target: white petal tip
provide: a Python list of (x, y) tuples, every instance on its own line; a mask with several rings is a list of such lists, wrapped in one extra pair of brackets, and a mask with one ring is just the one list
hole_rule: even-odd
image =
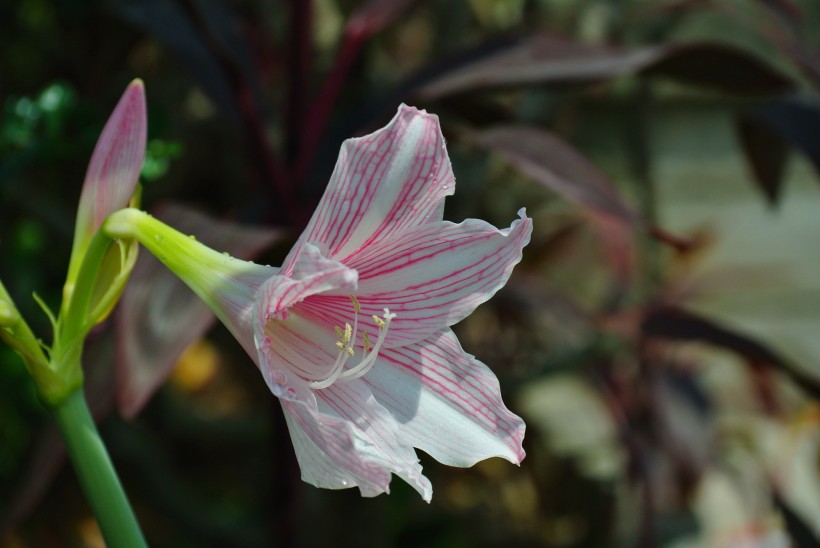
[(403, 115), (412, 116), (419, 116), (433, 119), (437, 121), (439, 116), (427, 112), (426, 109), (420, 109), (416, 107), (401, 103), (397, 111), (397, 118)]

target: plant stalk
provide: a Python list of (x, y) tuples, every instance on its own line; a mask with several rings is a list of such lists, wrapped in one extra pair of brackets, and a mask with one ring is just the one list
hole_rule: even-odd
[(147, 545), (120, 482), (109, 456), (90, 413), (82, 390), (77, 390), (62, 402), (51, 410), (60, 430), (76, 473), (98, 523), (106, 544), (111, 547), (141, 548)]

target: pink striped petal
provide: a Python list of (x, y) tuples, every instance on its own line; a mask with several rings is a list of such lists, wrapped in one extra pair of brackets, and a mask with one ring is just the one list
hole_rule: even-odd
[(428, 479), (422, 475), (418, 458), (412, 446), (402, 435), (395, 419), (374, 397), (371, 391), (364, 382), (355, 381), (347, 383), (337, 383), (329, 388), (315, 391), (319, 411), (325, 414), (335, 416), (355, 426), (357, 433), (367, 444), (357, 450), (364, 458), (379, 462), (388, 470), (396, 474), (417, 490), (428, 503), (432, 497), (432, 487)]
[(282, 399), (281, 401), (304, 481), (320, 488), (340, 489), (358, 486), (363, 496), (372, 497), (389, 491), (391, 471), (383, 465), (383, 460), (376, 455), (371, 456), (366, 442), (361, 437), (352, 423), (337, 417), (320, 414), (304, 402)]
[(424, 341), (407, 347), (387, 349), (380, 353), (378, 363), (364, 378), (379, 403), (390, 411), (398, 423), (402, 439), (427, 453), (440, 462), (454, 466), (469, 467), (481, 460), (492, 457), (501, 457), (517, 464), (526, 456), (522, 447), (525, 426), (522, 420), (507, 409), (501, 398), (498, 381), (488, 367), (463, 351), (455, 335), (447, 328)]
[(437, 117), (402, 104), (395, 116), (385, 128), (363, 137), (347, 140), (342, 146), (336, 166), (324, 195), (313, 217), (283, 266), (283, 271), (288, 272), (302, 243), (320, 244), (328, 250), (328, 256), (340, 260), (357, 249), (373, 245), (395, 233), (442, 218), (444, 198), (454, 192), (454, 179)]
[[(72, 262), (79, 261), (91, 238), (109, 214), (127, 206), (135, 190), (144, 158), (146, 144), (147, 126), (144, 86), (141, 80), (134, 80), (125, 91), (107, 122), (95, 146), (86, 174), (79, 205), (75, 232), (74, 249), (79, 253), (72, 253)], [(79, 262), (74, 268), (79, 269)], [(74, 259), (75, 254), (80, 258)]]
[[(380, 315), (385, 307), (395, 314), (384, 346), (391, 347), (415, 343), (463, 319), (505, 284), (514, 267), (521, 259), (523, 247), (528, 243), (532, 228), (531, 221), (521, 209), (520, 216), (509, 228), (501, 230), (481, 220), (469, 219), (459, 224), (444, 222), (427, 224), (360, 251), (345, 261), (359, 272), (358, 296), (364, 317), (374, 314)], [(317, 324), (329, 326), (340, 325), (350, 321), (352, 311), (339, 296), (318, 296), (300, 305), (300, 312)], [(376, 336), (372, 323), (363, 326)]]
[(262, 288), (257, 299), (257, 318), (259, 328), (263, 328), (271, 319), (286, 320), (289, 308), (309, 297), (330, 291), (354, 292), (357, 284), (357, 272), (337, 261), (327, 258), (318, 247), (312, 244), (304, 244), (300, 248), (290, 268), (289, 276), (280, 275), (272, 277)]

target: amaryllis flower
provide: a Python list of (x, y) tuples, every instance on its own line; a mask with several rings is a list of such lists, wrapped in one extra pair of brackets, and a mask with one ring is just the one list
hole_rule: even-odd
[(454, 192), (454, 179), (437, 117), (403, 105), (388, 126), (370, 135), (345, 141), (329, 185), (313, 217), (279, 270), (227, 258), (165, 228), (156, 220), (130, 209), (114, 215), (106, 225), (111, 236), (137, 238), (208, 302), (255, 360), (272, 392), (281, 400), (304, 480), (316, 486), (334, 489), (357, 486), (363, 495), (372, 496), (388, 491), (392, 473), (404, 478), (429, 502), (433, 493), (429, 480), (423, 476), (414, 447), (422, 450), (446, 465), (467, 466), (496, 455), (518, 464), (523, 458), (524, 423), (503, 404), (497, 380), (488, 367), (463, 351), (451, 328), (504, 285), (530, 237), (532, 221), (523, 214), (503, 231), (475, 218), (458, 224), (442, 221), (444, 198)]

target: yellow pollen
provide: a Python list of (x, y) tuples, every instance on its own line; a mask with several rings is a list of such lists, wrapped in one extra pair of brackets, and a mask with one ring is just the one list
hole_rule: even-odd
[(350, 299), (353, 304), (355, 312), (353, 326), (349, 323), (344, 323), (344, 328), (334, 327), (338, 340), (335, 345), (339, 353), (327, 376), (322, 379), (311, 382), (310, 387), (314, 389), (324, 389), (338, 382), (347, 382), (364, 376), (376, 363), (379, 351), (385, 340), (391, 321), (397, 316), (386, 308), (382, 317), (375, 315), (371, 316), (379, 331), (378, 338), (374, 345), (370, 340), (365, 329), (361, 329), (362, 347), (362, 357), (358, 364), (346, 367), (348, 358), (355, 356), (355, 350), (356, 342), (354, 338), (358, 330), (358, 317), (361, 307), (355, 296), (351, 295)]

